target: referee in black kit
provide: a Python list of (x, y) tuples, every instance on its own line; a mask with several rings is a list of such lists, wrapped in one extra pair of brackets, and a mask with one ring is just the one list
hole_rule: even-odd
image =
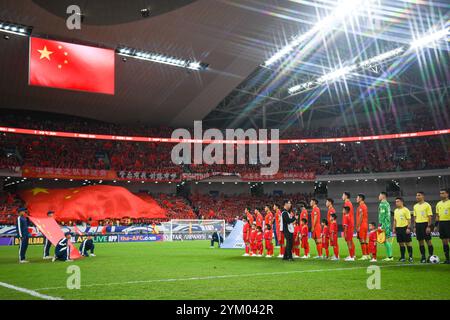
[(283, 260), (293, 261), (292, 253), (293, 243), (293, 239), (294, 227), (293, 222), (295, 221), (295, 217), (292, 211), (292, 204), (290, 200), (285, 200), (283, 204), (283, 211), (281, 216), (282, 220), (280, 224), (281, 231), (284, 235), (286, 243), (285, 254), (284, 252)]

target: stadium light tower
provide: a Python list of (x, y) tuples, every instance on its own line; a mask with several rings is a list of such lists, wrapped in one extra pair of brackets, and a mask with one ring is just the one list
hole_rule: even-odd
[[(305, 33), (296, 36), (286, 45), (275, 53), (268, 59), (264, 62), (263, 66), (268, 67), (278, 62), (297, 48), (297, 47), (316, 34), (325, 30), (329, 30), (342, 21), (351, 15), (355, 15), (359, 12), (367, 8), (375, 0), (340, 0), (332, 13), (319, 21), (309, 30)], [(301, 2), (297, 0), (292, 0), (295, 2)]]
[(353, 65), (342, 67), (334, 70), (314, 80), (290, 87), (287, 92), (291, 95), (298, 94), (307, 90), (321, 85), (325, 83), (329, 83), (335, 81), (348, 75), (355, 71), (373, 68), (387, 62), (392, 59), (403, 54), (410, 49), (416, 50), (428, 46), (433, 46), (436, 42), (445, 38), (449, 42), (450, 27), (445, 28), (437, 31), (430, 32), (424, 36), (416, 39), (412, 41), (409, 47), (404, 46), (385, 52)]
[(328, 73), (323, 75), (315, 80), (311, 81), (298, 85), (292, 87), (288, 89), (288, 93), (291, 95), (299, 93), (317, 86), (335, 81), (348, 75), (355, 71), (367, 69), (371, 69), (374, 67), (384, 63), (397, 56), (402, 54), (405, 50), (404, 46), (396, 49), (385, 52), (358, 63), (351, 65), (342, 67), (334, 70)]
[(342, 67), (322, 76), (317, 79), (317, 83), (320, 84), (326, 82), (332, 82), (340, 78), (344, 77), (348, 74), (357, 69), (357, 65), (352, 65), (350, 66)]

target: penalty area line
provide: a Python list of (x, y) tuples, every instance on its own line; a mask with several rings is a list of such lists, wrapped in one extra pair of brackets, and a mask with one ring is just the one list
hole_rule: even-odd
[[(317, 272), (338, 271), (357, 270), (366, 269), (370, 266), (375, 265), (373, 264), (367, 266), (353, 267), (331, 268), (322, 269), (300, 270), (285, 271), (275, 272), (271, 272), (248, 274), (232, 274), (228, 275), (208, 276), (200, 277), (178, 278), (159, 279), (143, 280), (120, 282), (99, 283), (87, 284), (80, 286), (86, 288), (90, 287), (123, 285), (140, 284), (150, 283), (167, 282), (195, 281), (203, 280), (207, 280), (224, 279), (233, 278), (263, 276), (284, 275), (289, 274), (293, 274), (312, 273)], [(405, 267), (422, 266), (415, 264), (397, 264), (393, 265), (382, 265), (377, 267), (384, 268), (401, 267)], [(48, 287), (44, 288), (33, 289), (36, 291), (41, 291), (63, 289), (67, 287)]]
[(56, 297), (51, 296), (39, 293), (33, 290), (28, 289), (12, 285), (7, 283), (1, 282), (0, 281), (0, 286), (10, 289), (20, 292), (36, 297), (46, 300), (63, 300), (62, 298)]

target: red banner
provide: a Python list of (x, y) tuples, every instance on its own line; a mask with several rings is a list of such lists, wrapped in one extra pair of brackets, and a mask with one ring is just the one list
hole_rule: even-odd
[(44, 168), (40, 167), (28, 167), (26, 166), (22, 168), (22, 176), (29, 178), (46, 178), (50, 179), (58, 178), (63, 179), (86, 180), (84, 179), (108, 180), (112, 180), (117, 179), (116, 171), (110, 170), (85, 169), (59, 168), (54, 168), (48, 167)]
[(82, 169), (58, 168), (22, 167), (22, 177), (33, 178), (58, 179), (89, 180), (102, 180), (109, 181), (113, 180), (126, 181), (167, 182), (172, 182), (176, 183), (182, 181), (199, 181), (218, 176), (234, 176), (239, 177), (244, 181), (265, 181), (288, 180), (315, 180), (316, 177), (314, 172), (280, 172), (275, 175), (269, 176), (262, 175), (253, 172), (238, 174), (223, 172), (199, 173), (178, 173), (161, 171), (157, 172), (133, 171), (122, 171), (116, 172), (112, 170)]
[(240, 174), (242, 181), (266, 181), (289, 180), (306, 180), (310, 181), (316, 179), (316, 174), (313, 172), (283, 172), (285, 173), (280, 172), (275, 175), (262, 175), (256, 172), (250, 173), (244, 173)]
[(179, 173), (159, 171), (158, 172), (134, 171), (120, 171), (116, 174), (119, 180), (141, 181), (154, 182), (179, 182), (181, 181)]
[[(65, 237), (60, 227), (57, 223), (54, 218), (44, 217), (40, 217), (30, 216), (29, 218), (33, 223), (46, 238), (55, 246), (56, 246), (59, 241)], [(81, 258), (80, 252), (76, 249), (72, 243), (70, 243), (70, 259), (77, 259)]]
[(29, 84), (32, 85), (66, 89), (110, 94), (114, 94), (115, 76), (115, 52), (111, 50), (80, 45), (63, 42), (31, 37), (30, 40)]
[(150, 172), (144, 171), (121, 171), (117, 172), (113, 170), (86, 169), (68, 168), (36, 167), (23, 166), (22, 169), (22, 176), (29, 178), (63, 179), (84, 180), (115, 180), (128, 181), (165, 182), (181, 182), (180, 174), (178, 173), (162, 171), (155, 172), (151, 171)]
[(181, 175), (183, 180), (190, 181), (199, 181), (207, 179), (211, 177), (222, 176), (239, 176), (239, 174), (223, 172), (212, 172), (208, 173), (184, 173)]

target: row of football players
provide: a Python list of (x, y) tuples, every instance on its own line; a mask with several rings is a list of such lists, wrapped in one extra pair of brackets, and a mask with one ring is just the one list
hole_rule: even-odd
[[(270, 223), (264, 226), (264, 233), (261, 226), (257, 226), (255, 221), (251, 226), (246, 218), (244, 218), (244, 241), (246, 246), (244, 256), (262, 257), (265, 249), (265, 258), (272, 258), (274, 253), (273, 234)], [(321, 224), (321, 244), (324, 252), (322, 256), (315, 256), (318, 258), (334, 260), (339, 260), (338, 230), (337, 221), (337, 217), (334, 213), (330, 215), (331, 222), (329, 226), (327, 219), (322, 219)], [(292, 253), (294, 258), (299, 258), (306, 259), (310, 258), (309, 234), (308, 221), (304, 217), (299, 223), (294, 222), (294, 243)], [(375, 222), (368, 225), (370, 230), (369, 237), (369, 242), (368, 251), (371, 255), (371, 262), (377, 261), (376, 254), (377, 230)], [(280, 250), (279, 258), (283, 257), (285, 248), (283, 244)], [(334, 254), (330, 255), (330, 248), (331, 246)], [(303, 256), (299, 253), (303, 250)]]
[[(395, 199), (394, 220), (391, 224), (391, 212), (386, 192), (379, 193), (378, 223), (368, 223), (368, 211), (364, 194), (358, 194), (356, 198), (358, 205), (356, 212), (356, 222), (354, 218), (354, 211), (349, 192), (344, 192), (342, 196), (343, 203), (342, 214), (343, 235), (350, 255), (344, 260), (349, 261), (355, 261), (355, 246), (353, 240), (355, 230), (360, 243), (362, 254), (361, 260), (369, 260), (376, 261), (376, 250), (377, 236), (383, 234), (379, 242), (385, 244), (387, 256), (384, 261), (393, 261), (392, 252), (392, 230), (396, 235), (401, 254), (400, 261), (405, 261), (405, 252), (407, 248), (409, 256), (409, 261), (412, 262), (412, 250), (411, 235), (414, 231), (418, 240), (422, 263), (429, 262), (433, 254), (433, 247), (431, 241), (431, 229), (434, 228), (439, 231), (446, 259), (445, 263), (449, 264), (450, 212), (449, 193), (447, 189), (440, 189), (440, 195), (441, 201), (437, 202), (435, 222), (433, 227), (432, 220), (433, 216), (431, 205), (425, 201), (425, 196), (424, 192), (418, 192), (416, 196), (417, 202), (414, 206), (412, 214), (404, 204), (404, 200), (400, 196)], [(262, 256), (262, 240), (264, 239), (267, 257), (273, 257), (273, 249), (272, 240), (274, 235), (280, 246), (280, 253), (278, 257), (283, 258), (285, 251), (284, 233), (280, 231), (281, 210), (279, 205), (274, 204), (272, 208), (275, 212), (274, 216), (268, 206), (264, 207), (265, 217), (256, 209), (253, 216), (248, 208), (245, 209), (245, 221), (243, 236), (246, 247), (245, 256)], [(333, 260), (339, 260), (337, 217), (333, 199), (326, 199), (327, 213), (327, 219), (321, 219), (317, 199), (312, 199), (310, 203), (311, 207), (311, 235), (316, 245), (317, 251), (317, 258), (329, 258)], [(308, 214), (305, 203), (300, 202), (300, 211), (295, 214), (293, 257), (300, 256), (300, 246), (304, 251), (302, 258), (309, 258), (308, 229)], [(428, 246), (429, 252), (429, 258), (425, 259), (425, 242)], [(329, 249), (332, 245), (334, 254), (330, 258)], [(275, 230), (271, 231), (273, 225)]]

